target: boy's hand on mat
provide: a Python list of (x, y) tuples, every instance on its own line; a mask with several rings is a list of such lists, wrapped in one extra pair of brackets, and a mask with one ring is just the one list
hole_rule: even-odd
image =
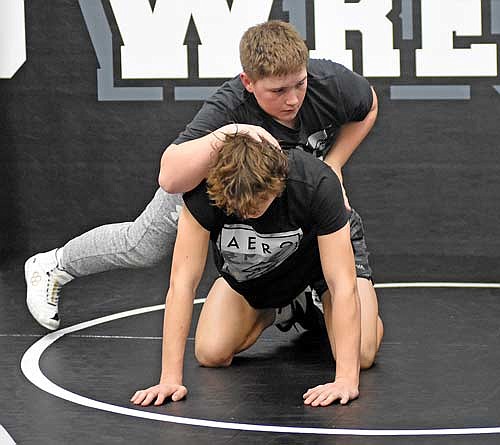
[(183, 399), (187, 394), (187, 389), (184, 385), (161, 383), (146, 389), (137, 391), (130, 400), (133, 404), (144, 406), (149, 406), (154, 400), (154, 405), (157, 406), (163, 404), (170, 396), (172, 401), (178, 401)]
[(304, 404), (314, 406), (327, 406), (339, 399), (340, 404), (345, 405), (351, 400), (356, 399), (359, 395), (358, 384), (349, 383), (347, 380), (336, 380), (335, 382), (317, 386), (309, 389), (303, 396)]

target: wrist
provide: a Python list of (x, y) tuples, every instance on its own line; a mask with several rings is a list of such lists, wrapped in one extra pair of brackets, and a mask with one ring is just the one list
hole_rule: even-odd
[(352, 357), (348, 360), (341, 360), (337, 359), (335, 370), (335, 381), (341, 381), (348, 382), (351, 384), (359, 385), (360, 369), (359, 363), (359, 359), (355, 357)]
[(219, 129), (214, 131), (213, 133), (217, 133), (218, 136), (221, 135), (225, 137), (225, 135), (235, 135), (239, 132), (239, 128), (237, 123), (231, 123), (219, 128)]
[(160, 379), (160, 384), (169, 384), (182, 385), (183, 379), (183, 378), (182, 374), (166, 373), (162, 373)]
[(219, 150), (227, 135), (236, 135), (238, 132), (238, 124), (228, 124), (210, 133), (207, 137), (211, 138), (211, 145), (217, 150)]
[(347, 384), (350, 386), (358, 388), (359, 386), (359, 374), (356, 376), (340, 376), (335, 375), (334, 383), (337, 382), (342, 382)]

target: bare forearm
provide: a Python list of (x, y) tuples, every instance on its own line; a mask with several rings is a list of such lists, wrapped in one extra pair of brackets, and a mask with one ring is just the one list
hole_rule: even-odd
[(367, 135), (373, 126), (374, 120), (370, 120), (366, 121), (349, 123), (342, 126), (338, 137), (335, 143), (330, 150), (324, 160), (338, 174), (341, 179), (342, 177), (340, 173), (342, 168), (346, 163), (356, 149), (361, 143)]
[(360, 309), (359, 298), (355, 289), (352, 293), (344, 295), (338, 295), (333, 298), (332, 311), (332, 322), (333, 336), (335, 343), (334, 347), (336, 359), (336, 379), (344, 378), (359, 384), (360, 358), (360, 342), (361, 336)]
[(214, 160), (214, 154), (220, 142), (220, 138), (215, 132), (207, 135), (201, 138), (185, 142), (181, 144), (169, 146), (162, 155), (159, 179), (159, 185), (166, 191), (170, 193), (182, 193), (193, 189), (205, 178)]
[(372, 107), (363, 121), (357, 122), (350, 122), (342, 126), (335, 142), (324, 159), (326, 163), (330, 165), (342, 180), (341, 170), (356, 149), (370, 132), (376, 120), (378, 112), (378, 101), (375, 91), (372, 89), (373, 98)]
[(166, 149), (162, 157), (160, 170), (159, 181), (160, 186), (166, 191), (170, 193), (182, 193), (193, 189), (206, 177), (211, 167), (216, 161), (216, 157), (221, 145), (224, 141), (226, 135), (240, 133), (246, 134), (259, 142), (266, 140), (279, 148), (279, 143), (271, 134), (261, 127), (247, 124), (239, 124), (228, 124), (203, 137), (176, 145), (172, 145)]
[(163, 330), (162, 365), (162, 370), (160, 383), (171, 383), (182, 384), (183, 376), (183, 365), (186, 341), (191, 323), (194, 292), (178, 290), (173, 290), (171, 286), (167, 295), (164, 319)]

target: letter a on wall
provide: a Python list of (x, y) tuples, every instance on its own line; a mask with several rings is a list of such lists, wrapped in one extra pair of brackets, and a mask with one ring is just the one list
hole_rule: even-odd
[(13, 77), (26, 60), (26, 47), (25, 28), (24, 5), (24, 0), (0, 0), (0, 78), (9, 79)]

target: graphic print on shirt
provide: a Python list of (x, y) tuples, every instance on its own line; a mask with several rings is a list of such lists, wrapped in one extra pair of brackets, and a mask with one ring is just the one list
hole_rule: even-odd
[(330, 148), (333, 143), (334, 135), (333, 127), (334, 126), (330, 125), (326, 128), (318, 131), (309, 135), (307, 139), (307, 151), (313, 153), (316, 157), (320, 158), (324, 157), (326, 151)]
[(255, 231), (253, 227), (243, 224), (225, 224), (217, 240), (217, 247), (224, 261), (222, 271), (229, 274), (240, 282), (256, 278), (276, 268), (296, 251), (303, 236), (303, 232), (300, 228), (290, 231), (277, 233), (261, 234)]

